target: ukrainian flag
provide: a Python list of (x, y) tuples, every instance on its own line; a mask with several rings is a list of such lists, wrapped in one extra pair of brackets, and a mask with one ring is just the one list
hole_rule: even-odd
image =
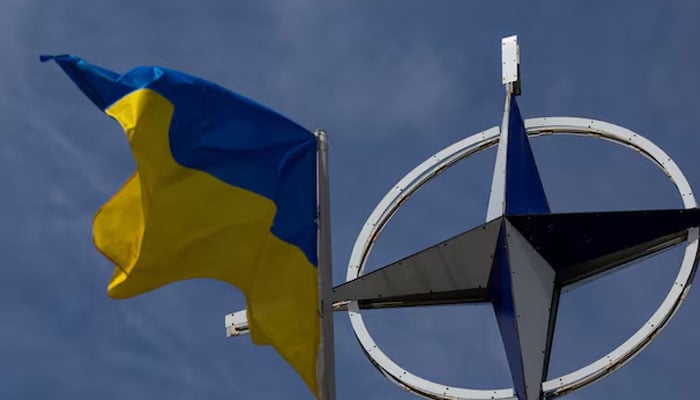
[(258, 344), (270, 344), (293, 366), (313, 392), (317, 393), (316, 362), (319, 343), (317, 253), (316, 136), (284, 117), (248, 99), (207, 81), (175, 71), (157, 67), (138, 67), (122, 75), (90, 64), (75, 56), (42, 56), (41, 61), (54, 59), (91, 101), (120, 123), (127, 137), (136, 162), (136, 171), (116, 194), (95, 215), (93, 230), (95, 246), (116, 265), (107, 293), (114, 298), (128, 298), (176, 281), (195, 278), (214, 278), (230, 283), (243, 291), (247, 299), (248, 319), (252, 340)]

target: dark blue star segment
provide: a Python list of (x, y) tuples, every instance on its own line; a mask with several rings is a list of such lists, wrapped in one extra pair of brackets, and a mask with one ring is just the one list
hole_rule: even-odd
[(492, 303), (501, 335), (505, 348), (509, 366), (518, 366), (519, 371), (511, 373), (516, 394), (520, 397), (525, 394), (525, 383), (522, 374), (522, 362), (513, 293), (513, 285), (510, 267), (508, 249), (506, 239), (505, 227), (502, 223), (496, 247), (490, 279), (489, 286), (492, 297)]
[(541, 214), (550, 212), (549, 206), (525, 128), (515, 96), (511, 94), (508, 122), (505, 190), (505, 215), (512, 215)]
[(581, 281), (643, 257), (663, 250), (686, 240), (688, 228), (700, 225), (700, 209), (693, 209), (680, 209), (633, 211), (620, 211), (585, 213), (546, 214), (519, 216), (508, 216), (509, 221), (518, 229), (557, 272), (557, 282), (560, 287)]

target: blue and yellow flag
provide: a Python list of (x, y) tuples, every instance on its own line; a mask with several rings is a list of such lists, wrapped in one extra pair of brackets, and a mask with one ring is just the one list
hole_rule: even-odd
[(217, 85), (179, 72), (158, 67), (138, 67), (122, 75), (90, 64), (75, 56), (42, 56), (41, 61), (55, 60), (81, 90), (102, 110), (120, 123), (128, 139), (136, 164), (136, 171), (116, 194), (95, 215), (93, 230), (95, 246), (116, 265), (107, 293), (114, 298), (131, 297), (176, 281), (194, 278), (219, 279), (240, 288), (246, 295), (250, 333), (256, 344), (270, 344), (293, 366), (313, 392), (317, 393), (316, 363), (319, 341), (316, 202), (316, 138), (311, 132), (269, 109)]

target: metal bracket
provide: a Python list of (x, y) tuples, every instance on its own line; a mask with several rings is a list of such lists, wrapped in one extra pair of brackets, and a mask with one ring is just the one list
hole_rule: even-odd
[[(226, 337), (234, 337), (250, 333), (247, 318), (247, 310), (243, 309), (233, 313), (225, 314), (225, 319)], [(333, 303), (333, 311), (348, 311), (347, 307), (350, 301), (345, 300), (343, 301), (337, 301)]]
[(233, 313), (225, 314), (225, 319), (226, 337), (231, 337), (249, 333), (249, 328), (247, 318), (247, 311), (248, 310), (244, 309)]
[(516, 95), (521, 95), (520, 66), (520, 53), (516, 35), (513, 36), (502, 38), (502, 83), (507, 86), (508, 91)]

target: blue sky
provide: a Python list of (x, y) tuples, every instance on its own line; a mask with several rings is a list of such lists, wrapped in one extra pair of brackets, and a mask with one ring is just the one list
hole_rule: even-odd
[[(409, 170), (442, 147), (500, 122), (504, 96), (500, 78), (500, 38), (514, 33), (520, 36), (523, 85), (520, 107), (524, 117), (564, 115), (601, 119), (628, 127), (653, 140), (676, 160), (693, 187), (700, 185), (700, 136), (697, 130), (699, 4), (691, 1), (617, 2), (536, 2), (512, 6), (460, 1), (255, 1), (129, 1), (115, 2), (7, 0), (0, 2), (0, 138), (0, 274), (0, 399), (132, 398), (137, 399), (306, 399), (312, 397), (291, 369), (269, 348), (250, 345), (249, 338), (225, 339), (222, 315), (246, 306), (239, 291), (216, 281), (185, 281), (127, 301), (109, 300), (105, 289), (113, 267), (92, 247), (91, 224), (94, 211), (118, 189), (134, 168), (125, 138), (116, 123), (98, 111), (55, 66), (38, 63), (38, 54), (75, 53), (94, 63), (121, 72), (138, 65), (162, 65), (206, 78), (272, 107), (310, 129), (324, 128), (330, 138), (334, 281), (341, 284), (356, 235), (379, 199)], [(509, 386), (510, 380), (494, 317), (488, 305), (366, 312), (369, 329), (388, 354), (412, 372), (447, 384), (484, 388)], [(563, 295), (550, 372), (559, 376), (594, 360), (622, 342), (648, 318), (671, 286), (682, 253), (676, 249)], [(680, 199), (667, 179), (646, 160), (618, 146), (586, 138), (545, 138), (533, 140), (533, 148), (553, 211), (679, 207)], [(484, 221), (495, 151), (476, 155), (427, 186), (398, 213), (379, 240), (370, 261), (372, 269)], [(700, 297), (693, 290), (673, 321), (650, 347), (613, 375), (568, 399), (688, 399), (696, 397), (695, 374), (700, 368)], [(413, 399), (379, 375), (361, 353), (344, 314), (336, 314), (338, 399)]]

